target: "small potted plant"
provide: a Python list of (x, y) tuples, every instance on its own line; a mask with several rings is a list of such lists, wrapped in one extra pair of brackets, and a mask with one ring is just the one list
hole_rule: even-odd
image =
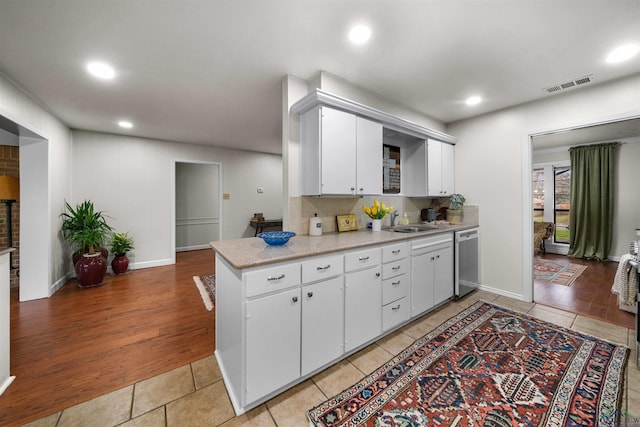
[(128, 235), (128, 233), (113, 233), (111, 239), (111, 251), (115, 256), (111, 263), (112, 269), (115, 274), (122, 274), (128, 271), (129, 261), (126, 255), (130, 250), (134, 248), (133, 243), (133, 238)]
[(449, 197), (450, 206), (447, 210), (447, 221), (452, 224), (460, 224), (462, 221), (462, 207), (465, 201), (465, 197), (460, 194), (451, 194)]
[(373, 205), (369, 206), (363, 206), (364, 213), (368, 215), (372, 220), (372, 231), (381, 231), (381, 224), (382, 220), (385, 216), (393, 211), (393, 206), (389, 206), (387, 207), (384, 203), (380, 203), (378, 200), (374, 200)]
[(73, 246), (77, 248), (73, 255), (74, 268), (79, 282), (79, 287), (89, 287), (101, 285), (106, 274), (107, 264), (106, 257), (108, 252), (103, 246), (104, 242), (113, 229), (107, 223), (103, 212), (95, 210), (94, 205), (91, 201), (86, 200), (74, 208), (65, 201), (66, 211), (61, 214), (62, 219), (61, 231), (65, 239)]

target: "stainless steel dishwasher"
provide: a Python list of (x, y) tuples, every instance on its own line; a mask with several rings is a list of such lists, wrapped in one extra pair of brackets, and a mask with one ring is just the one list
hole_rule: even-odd
[(479, 228), (474, 228), (455, 232), (455, 239), (454, 294), (455, 298), (459, 298), (478, 288), (480, 283), (479, 276), (479, 259), (478, 242)]

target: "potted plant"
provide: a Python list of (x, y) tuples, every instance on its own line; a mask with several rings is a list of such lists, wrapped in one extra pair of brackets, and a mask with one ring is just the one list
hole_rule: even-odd
[(77, 248), (73, 257), (74, 267), (80, 287), (90, 287), (102, 284), (107, 268), (106, 257), (108, 253), (103, 246), (105, 239), (113, 229), (107, 224), (104, 213), (95, 210), (94, 205), (91, 201), (86, 200), (74, 208), (65, 200), (66, 211), (60, 215), (63, 219), (61, 229), (63, 236), (72, 246)]
[(115, 256), (111, 263), (112, 269), (115, 274), (123, 274), (128, 270), (129, 260), (126, 255), (130, 250), (134, 248), (133, 243), (133, 238), (128, 235), (128, 233), (113, 233), (111, 237), (111, 251)]
[(364, 213), (372, 219), (372, 231), (381, 231), (381, 224), (382, 220), (385, 216), (393, 211), (393, 206), (387, 207), (384, 203), (380, 203), (378, 200), (374, 200), (373, 205), (369, 206), (363, 206)]
[(460, 194), (451, 194), (449, 197), (450, 205), (447, 211), (447, 221), (453, 224), (460, 224), (462, 221), (462, 207), (465, 201), (465, 197)]

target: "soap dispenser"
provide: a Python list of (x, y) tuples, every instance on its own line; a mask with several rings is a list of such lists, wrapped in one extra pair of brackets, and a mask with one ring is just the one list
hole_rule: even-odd
[(403, 225), (407, 225), (409, 224), (409, 220), (407, 212), (404, 212), (403, 217), (401, 221), (402, 226)]
[(309, 235), (314, 236), (318, 236), (322, 235), (322, 225), (321, 218), (318, 217), (316, 212), (313, 217), (310, 219), (309, 230)]

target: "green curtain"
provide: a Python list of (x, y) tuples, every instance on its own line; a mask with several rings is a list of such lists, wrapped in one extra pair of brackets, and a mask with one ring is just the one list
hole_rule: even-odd
[(608, 258), (612, 240), (615, 179), (614, 167), (617, 143), (570, 147), (571, 171), (570, 245), (568, 256), (578, 258), (604, 260)]

